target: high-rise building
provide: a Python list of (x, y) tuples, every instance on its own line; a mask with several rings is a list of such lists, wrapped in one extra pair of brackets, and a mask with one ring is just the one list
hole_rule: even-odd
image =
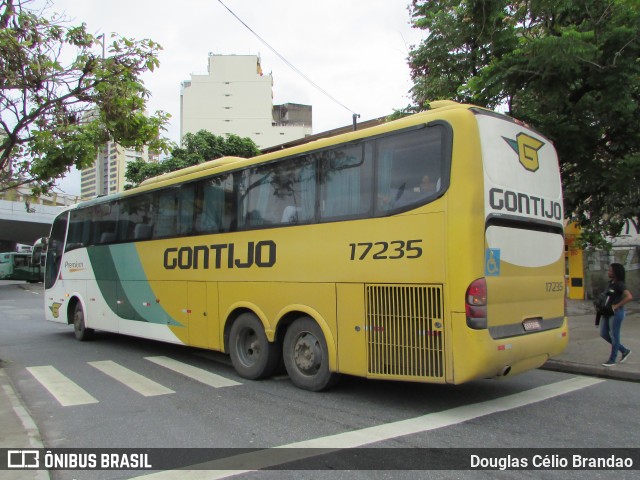
[(250, 138), (262, 149), (301, 138), (312, 133), (312, 107), (308, 105), (293, 104), (273, 105), (273, 79), (272, 74), (263, 74), (259, 57), (255, 55), (219, 55), (210, 53), (208, 60), (208, 71), (207, 75), (191, 74), (191, 80), (182, 82), (180, 138), (187, 133), (195, 133), (202, 129), (218, 135), (233, 134)]
[(85, 168), (81, 172), (81, 198), (88, 198), (120, 192), (124, 190), (126, 166), (129, 162), (140, 158), (146, 161), (158, 161), (158, 156), (150, 153), (146, 147), (140, 152), (133, 149), (125, 148), (115, 142), (109, 141), (99, 149), (96, 161), (92, 167)]

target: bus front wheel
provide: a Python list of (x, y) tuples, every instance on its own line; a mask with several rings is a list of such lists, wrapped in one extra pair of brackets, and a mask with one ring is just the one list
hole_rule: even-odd
[(281, 350), (278, 343), (270, 343), (267, 338), (262, 323), (253, 313), (244, 313), (235, 320), (230, 330), (229, 351), (232, 363), (236, 371), (241, 377), (253, 380), (265, 378), (271, 375), (279, 363)]
[(333, 385), (339, 376), (329, 371), (328, 359), (329, 359), (327, 344), (323, 332), (317, 323), (307, 316), (297, 319), (288, 329), (284, 339), (283, 356), (286, 369), (293, 383), (300, 388), (312, 391), (321, 391)]
[(77, 340), (84, 341), (88, 340), (92, 337), (94, 330), (92, 329), (86, 328), (83, 309), (81, 304), (78, 302), (75, 307), (73, 317), (74, 333)]

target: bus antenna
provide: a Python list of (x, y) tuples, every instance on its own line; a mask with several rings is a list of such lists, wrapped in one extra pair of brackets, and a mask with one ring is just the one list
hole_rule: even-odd
[(360, 118), (360, 114), (353, 113), (353, 131), (356, 131), (357, 129), (357, 119)]

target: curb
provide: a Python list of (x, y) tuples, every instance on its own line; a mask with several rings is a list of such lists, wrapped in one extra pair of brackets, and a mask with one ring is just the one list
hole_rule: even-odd
[(640, 382), (640, 377), (637, 373), (625, 371), (617, 370), (615, 366), (611, 367), (604, 367), (559, 360), (549, 360), (539, 369), (546, 370), (597, 377), (602, 378), (632, 382)]
[[(9, 424), (13, 423), (20, 426), (24, 433), (20, 435), (24, 440), (24, 445), (18, 446), (23, 448), (40, 449), (44, 448), (38, 427), (16, 392), (9, 377), (5, 372), (0, 359), (0, 377), (1, 393), (8, 401), (10, 407), (16, 418), (12, 420), (9, 420)], [(50, 480), (50, 475), (48, 470), (36, 470), (27, 472), (23, 471), (5, 472), (7, 480), (18, 479), (32, 478), (36, 480)]]

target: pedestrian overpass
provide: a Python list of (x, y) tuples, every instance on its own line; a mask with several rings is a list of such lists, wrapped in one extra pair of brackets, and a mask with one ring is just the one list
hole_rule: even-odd
[(0, 193), (0, 242), (12, 242), (31, 245), (40, 237), (48, 236), (53, 220), (62, 209), (79, 201), (79, 197), (58, 194), (46, 195), (37, 198), (30, 195), (30, 190), (25, 187)]

